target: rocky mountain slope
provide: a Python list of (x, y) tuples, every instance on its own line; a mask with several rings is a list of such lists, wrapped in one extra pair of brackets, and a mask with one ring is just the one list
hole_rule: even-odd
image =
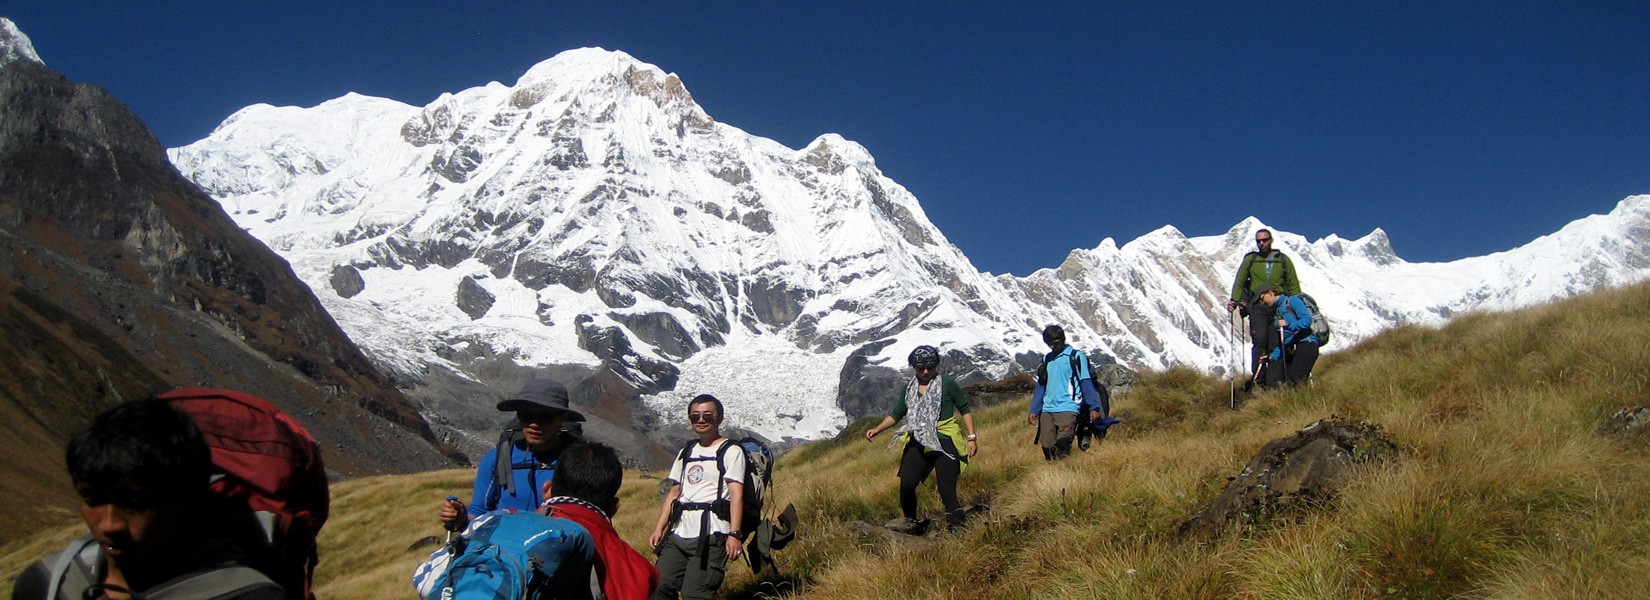
[[(683, 399), (705, 391), (725, 397), (732, 424), (774, 439), (827, 437), (854, 418), (883, 411), (907, 351), (921, 343), (947, 349), (949, 370), (967, 381), (1004, 376), (1035, 365), (1043, 324), (1064, 323), (1077, 346), (1136, 369), (1186, 365), (1227, 373), (1241, 354), (1222, 306), (1233, 270), (1263, 222), (1249, 218), (1220, 235), (1190, 238), (1169, 226), (1120, 246), (1111, 238), (1026, 277), (981, 273), (926, 217), (917, 198), (880, 172), (867, 149), (831, 133), (795, 150), (716, 121), (694, 102), (680, 78), (621, 52), (586, 49), (565, 52), (530, 69), (513, 85), (494, 83), (442, 96), (424, 107), (352, 94), (311, 108), (252, 106), (235, 113), (207, 138), (169, 153), (181, 172), (217, 199), (236, 222), (288, 259), (346, 331), (409, 392), (450, 440), (478, 449), (497, 422), (489, 401), (539, 368), (574, 382), (575, 404), (597, 417), (594, 432), (639, 444), (641, 432), (669, 431)], [(1337, 329), (1335, 346), (1343, 347), (1396, 324), (1441, 322), (1462, 312), (1513, 307), (1642, 279), (1650, 268), (1650, 197), (1633, 197), (1608, 215), (1590, 217), (1517, 250), (1448, 263), (1415, 265), (1398, 258), (1379, 229), (1355, 240), (1276, 233)]]
[(235, 388), (263, 395), (304, 422), (323, 444), (329, 468), (342, 475), (409, 471), (453, 464), (420, 414), (343, 333), (283, 259), (236, 226), (212, 200), (174, 170), (159, 143), (121, 103), (96, 86), (71, 83), (41, 63), (28, 40), (13, 24), (0, 18), (0, 366), (0, 413), (9, 423), (0, 486), (10, 497), (25, 498), (24, 507), (0, 517), (5, 525), (17, 525), (72, 506), (73, 496), (62, 467), (62, 445), (94, 414), (113, 403), (173, 387), (202, 386)]

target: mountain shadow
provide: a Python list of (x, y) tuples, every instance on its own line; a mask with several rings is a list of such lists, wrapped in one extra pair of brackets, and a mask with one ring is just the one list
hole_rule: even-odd
[(215, 202), (176, 172), (153, 134), (123, 105), (98, 86), (74, 84), (35, 60), (21, 58), (0, 63), (0, 413), (11, 431), (0, 443), (7, 459), (0, 467), (0, 493), (23, 500), (21, 509), (0, 513), (0, 544), (16, 538), (43, 521), (60, 521), (76, 503), (63, 470), (63, 448), (68, 436), (109, 405), (173, 387), (203, 386), (239, 389), (263, 396), (304, 423), (322, 444), (329, 468), (338, 476), (413, 471), (455, 464), (449, 452), (439, 448), (427, 422), (343, 333), (285, 261), (235, 225)]

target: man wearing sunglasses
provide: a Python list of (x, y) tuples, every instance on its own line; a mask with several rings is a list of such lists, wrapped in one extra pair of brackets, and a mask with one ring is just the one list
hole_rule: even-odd
[(472, 502), (467, 506), (457, 500), (447, 500), (440, 507), (438, 516), (449, 531), (461, 531), (471, 518), (499, 509), (513, 509), (531, 513), (543, 503), (542, 486), (553, 478), (561, 449), (579, 441), (578, 436), (563, 431), (563, 424), (583, 422), (586, 417), (571, 408), (568, 391), (561, 383), (548, 379), (532, 379), (521, 390), (497, 405), (498, 410), (515, 413), (517, 426), (505, 430), (497, 446), (486, 453), (479, 462), (472, 492)]
[(744, 487), (745, 453), (736, 447), (723, 451), (725, 445), (733, 443), (720, 435), (719, 427), (724, 413), (722, 403), (710, 394), (701, 394), (689, 402), (688, 420), (698, 440), (675, 458), (668, 478), (673, 484), (665, 499), (655, 528), (648, 540), (658, 555), (659, 587), (653, 596), (654, 600), (696, 599), (711, 600), (722, 585), (727, 561), (740, 559), (744, 550), (740, 538)]
[(1274, 237), (1271, 230), (1262, 228), (1255, 233), (1256, 250), (1246, 254), (1236, 274), (1227, 306), (1228, 312), (1242, 308), (1242, 314), (1248, 318), (1251, 340), (1251, 368), (1254, 375), (1245, 386), (1247, 390), (1255, 381), (1268, 388), (1282, 382), (1282, 370), (1280, 365), (1267, 363), (1261, 359), (1281, 344), (1279, 333), (1273, 324), (1276, 319), (1273, 307), (1261, 300), (1257, 292), (1263, 284), (1272, 286), (1291, 297), (1301, 293), (1299, 280), (1289, 257), (1273, 247)]

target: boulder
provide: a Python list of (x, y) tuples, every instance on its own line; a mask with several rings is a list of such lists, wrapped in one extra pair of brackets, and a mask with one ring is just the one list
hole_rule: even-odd
[(1307, 509), (1334, 498), (1346, 483), (1353, 467), (1358, 464), (1384, 460), (1396, 454), (1397, 446), (1381, 432), (1378, 425), (1368, 422), (1352, 423), (1332, 417), (1312, 423), (1293, 435), (1267, 443), (1230, 482), (1220, 494), (1195, 515), (1180, 524), (1178, 531), (1182, 535), (1214, 535), (1236, 528), (1248, 532), (1287, 512)]

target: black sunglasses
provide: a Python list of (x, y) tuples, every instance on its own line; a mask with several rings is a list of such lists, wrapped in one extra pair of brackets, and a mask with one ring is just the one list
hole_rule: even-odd
[(555, 420), (562, 415), (558, 412), (546, 411), (541, 412), (537, 411), (532, 412), (518, 411), (517, 416), (520, 423), (547, 423)]
[(715, 422), (717, 415), (713, 412), (699, 412), (697, 413), (689, 413), (688, 417), (690, 422), (694, 423), (705, 422)]

